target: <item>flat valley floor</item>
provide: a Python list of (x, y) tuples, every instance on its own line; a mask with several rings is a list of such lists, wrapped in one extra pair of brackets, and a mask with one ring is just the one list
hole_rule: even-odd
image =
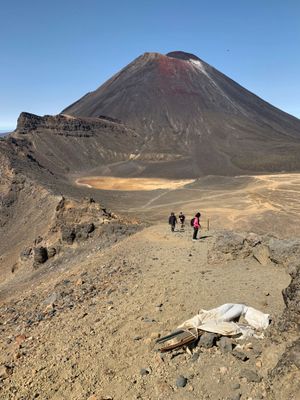
[(169, 212), (173, 211), (178, 214), (182, 210), (189, 220), (197, 211), (201, 211), (203, 224), (206, 228), (209, 219), (210, 228), (217, 229), (249, 230), (260, 233), (272, 233), (279, 237), (300, 235), (300, 174), (284, 174), (226, 177), (210, 176), (192, 181), (156, 180), (149, 178), (130, 179), (114, 177), (105, 177), (79, 178), (79, 182), (86, 182), (97, 189), (90, 190), (91, 195), (95, 194), (106, 202), (114, 211), (127, 214), (133, 217), (138, 217), (147, 222), (156, 223), (166, 222)]

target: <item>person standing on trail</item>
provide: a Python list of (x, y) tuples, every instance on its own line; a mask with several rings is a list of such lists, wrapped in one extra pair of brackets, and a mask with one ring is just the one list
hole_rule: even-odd
[(179, 218), (181, 225), (181, 230), (183, 231), (184, 229), (185, 215), (181, 212), (180, 211)]
[(194, 219), (193, 217), (193, 227), (194, 231), (193, 232), (193, 241), (196, 241), (197, 239), (198, 230), (201, 228), (200, 222), (200, 218), (201, 216), (200, 212), (198, 212), (195, 215)]
[(177, 224), (177, 219), (174, 213), (175, 212), (171, 212), (171, 214), (169, 218), (169, 225), (171, 226), (171, 230), (173, 233), (175, 229), (175, 225)]

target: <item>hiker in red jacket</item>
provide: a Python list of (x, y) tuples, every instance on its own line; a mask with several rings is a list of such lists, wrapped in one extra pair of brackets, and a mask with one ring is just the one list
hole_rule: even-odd
[(197, 239), (198, 230), (201, 228), (200, 222), (200, 218), (201, 216), (200, 212), (197, 212), (193, 220), (193, 226), (194, 230), (193, 235), (193, 241), (196, 241)]

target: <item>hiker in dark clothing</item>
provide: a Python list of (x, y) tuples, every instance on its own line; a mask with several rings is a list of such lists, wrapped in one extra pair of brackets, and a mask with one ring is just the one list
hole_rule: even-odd
[(181, 230), (183, 231), (184, 229), (185, 215), (181, 212), (180, 211), (179, 218), (181, 225)]
[(193, 220), (193, 230), (194, 228), (193, 237), (193, 241), (197, 240), (197, 237), (198, 231), (201, 227), (200, 223), (200, 219), (201, 215), (200, 212), (197, 212)]
[(173, 233), (175, 229), (175, 225), (177, 224), (177, 219), (174, 213), (172, 212), (169, 218), (169, 225), (171, 225), (171, 230)]

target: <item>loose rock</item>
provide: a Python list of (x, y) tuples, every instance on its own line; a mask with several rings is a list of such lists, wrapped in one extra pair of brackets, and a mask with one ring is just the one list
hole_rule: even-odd
[(52, 258), (53, 257), (56, 255), (57, 251), (55, 247), (52, 247), (48, 248), (48, 258)]
[(20, 259), (23, 261), (27, 260), (31, 255), (32, 253), (32, 248), (30, 247), (26, 247), (28, 248), (23, 249), (20, 254)]
[(151, 373), (151, 369), (149, 368), (142, 368), (140, 371), (141, 376), (145, 376), (150, 374)]
[(232, 353), (233, 356), (242, 361), (247, 361), (249, 359), (247, 355), (244, 353), (238, 350), (233, 350)]
[(233, 346), (232, 342), (230, 338), (223, 336), (225, 337), (221, 337), (221, 338), (217, 343), (218, 347), (224, 352), (231, 352), (233, 348)]
[(250, 382), (257, 382), (257, 383), (261, 381), (261, 377), (254, 371), (249, 369), (243, 369), (240, 373), (240, 377), (243, 377), (247, 379), (249, 383)]
[(1, 367), (0, 365), (0, 378), (6, 379), (4, 378), (6, 378), (10, 375), (12, 374), (13, 370), (12, 368), (6, 365), (2, 365)]
[(43, 301), (43, 304), (46, 305), (52, 305), (57, 301), (59, 297), (57, 293), (55, 292), (53, 293)]
[(188, 381), (189, 380), (185, 377), (181, 375), (177, 378), (176, 382), (176, 386), (179, 388), (181, 388), (185, 387)]
[(265, 266), (269, 264), (271, 262), (270, 257), (270, 253), (269, 248), (265, 245), (261, 245), (261, 244), (253, 248), (253, 256), (261, 265)]
[(233, 395), (232, 395), (230, 399), (231, 400), (240, 400), (241, 396), (241, 393), (237, 393)]
[(206, 332), (200, 337), (199, 344), (199, 345), (206, 348), (210, 348), (213, 347), (216, 341), (217, 335), (213, 333), (207, 332)]
[(231, 386), (232, 389), (236, 390), (240, 388), (240, 384), (238, 383), (233, 383)]
[(200, 352), (195, 352), (194, 354), (193, 352), (192, 359), (191, 357), (192, 362), (196, 362), (198, 359), (200, 355)]

